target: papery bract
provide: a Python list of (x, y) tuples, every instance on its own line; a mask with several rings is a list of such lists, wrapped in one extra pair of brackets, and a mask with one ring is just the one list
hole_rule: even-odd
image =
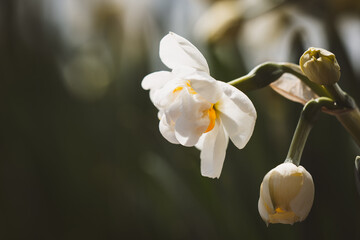
[[(275, 91), (284, 97), (292, 101), (304, 104), (310, 100), (316, 98), (317, 96), (313, 90), (297, 77), (295, 75), (288, 73), (284, 73), (279, 79), (270, 84), (270, 87)], [(286, 63), (288, 64), (286, 65), (292, 69), (302, 75), (302, 72), (299, 65)]]
[(201, 174), (208, 177), (218, 178), (221, 172), (229, 138), (240, 149), (246, 145), (252, 134), (256, 118), (256, 112), (252, 103), (246, 95), (231, 85), (214, 79), (210, 75), (209, 68), (205, 58), (196, 47), (192, 45), (189, 41), (174, 33), (169, 33), (160, 41), (160, 57), (164, 64), (173, 71), (160, 71), (149, 74), (142, 80), (142, 87), (146, 90), (150, 90), (150, 98), (159, 111), (158, 116), (160, 120), (159, 127), (161, 133), (169, 142), (186, 146), (195, 146), (201, 150)]

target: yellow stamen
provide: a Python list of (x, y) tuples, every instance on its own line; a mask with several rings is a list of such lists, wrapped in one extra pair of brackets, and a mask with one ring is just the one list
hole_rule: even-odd
[(287, 211), (282, 209), (282, 208), (279, 207), (274, 210), (278, 213), (284, 213)]
[(214, 127), (215, 126), (216, 114), (215, 110), (213, 106), (215, 105), (213, 104), (212, 104), (210, 109), (208, 109), (208, 114), (210, 122), (208, 126), (208, 127), (204, 133), (206, 133), (212, 130)]
[(186, 84), (189, 88), (189, 93), (192, 94), (197, 94), (197, 92), (191, 87), (189, 79), (186, 83)]
[(180, 86), (178, 87), (176, 87), (173, 91), (173, 93), (175, 93), (182, 90), (184, 88)]
[[(186, 80), (186, 85), (188, 88), (189, 93), (192, 94), (197, 94), (197, 92), (191, 87), (189, 79), (187, 82)], [(180, 86), (179, 86), (177, 87), (173, 90), (173, 93), (175, 93), (180, 91), (184, 88)]]
[[(277, 212), (273, 214), (269, 214), (269, 218), (268, 222), (271, 223), (288, 223), (292, 224), (295, 222), (299, 221), (299, 217), (292, 211), (285, 211), (281, 209), (278, 209), (282, 212)], [(277, 208), (276, 210), (278, 210)]]
[(296, 172), (296, 173), (291, 174), (291, 176), (300, 176), (304, 175), (300, 172)]

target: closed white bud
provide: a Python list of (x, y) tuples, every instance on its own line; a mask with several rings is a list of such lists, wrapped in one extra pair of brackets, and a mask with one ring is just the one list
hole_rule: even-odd
[(289, 162), (281, 164), (267, 173), (264, 178), (260, 188), (260, 195), (258, 203), (258, 209), (262, 218), (267, 224), (271, 223), (294, 224), (292, 223), (303, 221), (307, 216), (312, 206), (314, 197), (314, 186), (312, 176), (302, 167)]
[(340, 78), (340, 67), (336, 59), (334, 54), (324, 49), (311, 47), (301, 56), (300, 61), (300, 65), (301, 69), (306, 76), (312, 81), (318, 84), (323, 85), (331, 85), (336, 83)]

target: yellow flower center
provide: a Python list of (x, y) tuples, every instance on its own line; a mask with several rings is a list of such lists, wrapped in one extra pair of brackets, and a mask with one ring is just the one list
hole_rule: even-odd
[(186, 83), (187, 87), (188, 85), (189, 93), (192, 94), (197, 94), (195, 90), (191, 87), (189, 79)]
[(180, 86), (178, 87), (176, 87), (173, 91), (173, 93), (175, 93), (180, 91), (184, 88)]
[[(191, 87), (190, 82), (188, 79), (186, 82), (186, 85), (188, 89), (189, 93), (195, 95), (193, 94), (197, 94), (197, 92)], [(184, 88), (181, 86), (176, 87), (173, 91), (173, 93), (175, 93), (180, 91)]]
[[(208, 110), (203, 113), (206, 114), (207, 114), (209, 118), (210, 122), (205, 132), (203, 133), (206, 133), (210, 131), (214, 128), (215, 124), (216, 116), (216, 112), (214, 108), (214, 104), (211, 104), (211, 106)], [(191, 87), (189, 79), (187, 82), (186, 80), (186, 85), (188, 88), (189, 93), (194, 95), (198, 93)], [(183, 90), (183, 87), (181, 86), (177, 86), (173, 91), (174, 94), (178, 92)]]
[(274, 214), (269, 214), (269, 222), (272, 223), (278, 223), (290, 221), (291, 222), (295, 222), (299, 220), (299, 217), (292, 211), (288, 211), (280, 208), (276, 208)]
[(208, 127), (204, 133), (206, 133), (210, 131), (214, 128), (215, 124), (216, 116), (216, 112), (214, 108), (214, 104), (211, 104), (211, 105), (210, 109), (206, 110), (208, 111), (208, 114), (210, 122), (208, 126)]
[(287, 211), (279, 207), (274, 210), (278, 213), (284, 213)]

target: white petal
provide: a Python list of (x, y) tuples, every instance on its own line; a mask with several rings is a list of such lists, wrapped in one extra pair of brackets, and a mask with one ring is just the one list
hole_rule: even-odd
[(187, 121), (183, 119), (185, 118), (179, 118), (175, 126), (176, 126), (175, 135), (176, 138), (181, 145), (189, 147), (194, 146), (198, 141), (201, 135), (201, 133), (199, 134), (194, 133), (196, 132), (191, 132), (192, 128), (188, 123), (190, 123)]
[(299, 221), (303, 221), (306, 218), (310, 211), (313, 203), (314, 197), (314, 191), (315, 193), (314, 185), (312, 177), (308, 171), (304, 168), (302, 166), (298, 166), (299, 172), (302, 172), (303, 176), (303, 183), (301, 189), (296, 198), (291, 201), (290, 206), (292, 210), (300, 219)]
[(276, 81), (270, 84), (271, 88), (278, 93), (284, 97), (292, 101), (304, 104), (310, 100), (317, 97), (317, 95), (311, 89), (298, 78), (291, 74), (285, 73)]
[(167, 71), (159, 71), (146, 75), (148, 76), (145, 76), (141, 83), (142, 88), (146, 90), (153, 89), (158, 89), (164, 86), (168, 80), (169, 81), (172, 77), (172, 76), (171, 72)]
[(204, 141), (206, 137), (209, 133), (205, 133), (203, 134), (202, 134), (198, 141), (194, 146), (199, 150), (201, 151), (202, 150), (204, 145)]
[(178, 87), (179, 87), (179, 84), (176, 79), (172, 79), (168, 81), (167, 81), (165, 85), (162, 88), (158, 89), (152, 89), (150, 93), (150, 95), (151, 99), (156, 107), (160, 109), (165, 108), (167, 108), (177, 100), (177, 94), (174, 94), (174, 90)]
[(161, 119), (159, 123), (159, 129), (164, 138), (168, 140), (170, 142), (174, 144), (179, 144), (179, 143), (175, 136), (174, 125), (169, 125), (166, 120), (166, 116), (164, 115)]
[(268, 223), (269, 219), (269, 213), (268, 213), (263, 200), (262, 201), (261, 196), (258, 201), (258, 210), (260, 215), (265, 222)]
[(206, 100), (212, 103), (216, 103), (220, 98), (222, 94), (222, 92), (219, 85), (218, 86), (218, 81), (214, 79), (209, 75), (207, 73), (201, 72), (195, 72), (197, 73), (188, 77), (188, 80), (190, 80), (190, 84), (193, 89)]
[(215, 106), (216, 110), (220, 112), (219, 116), (221, 119), (226, 131), (230, 137), (235, 146), (241, 149), (246, 145), (250, 138), (253, 132), (255, 124), (256, 118), (256, 111), (250, 99), (243, 93), (241, 91), (230, 85), (225, 83), (220, 82), (224, 91), (224, 95), (220, 100)]
[(171, 72), (165, 71), (159, 71), (146, 75), (148, 76), (145, 76), (141, 83), (142, 88), (146, 90), (150, 90), (150, 98), (157, 108), (159, 109), (159, 105), (156, 104), (157, 100), (156, 99), (156, 93), (162, 88), (173, 78), (173, 74)]
[(247, 114), (254, 116), (256, 119), (256, 111), (254, 106), (251, 101), (244, 93), (233, 86), (229, 84), (219, 81), (218, 82), (222, 89), (225, 95), (236, 105), (243, 111), (249, 113)]
[(226, 153), (228, 142), (228, 137), (224, 130), (223, 126), (217, 121), (213, 130), (205, 134), (203, 141), (202, 148), (200, 156), (201, 160), (201, 175), (212, 178), (219, 178), (221, 173)]
[(174, 76), (174, 78), (181, 79), (185, 80), (187, 77), (199, 71), (194, 68), (190, 67), (179, 67), (174, 69), (173, 68), (172, 72)]
[(162, 61), (166, 66), (172, 69), (183, 67), (188, 67), (192, 68), (209, 73), (209, 68), (205, 58), (197, 48), (186, 39), (174, 33), (170, 32), (161, 40), (159, 54)]
[(189, 93), (183, 90), (181, 98), (182, 102), (181, 107), (181, 115), (176, 119), (175, 128), (175, 135), (178, 140), (182, 145), (187, 146), (194, 146), (198, 141), (200, 137), (206, 130), (210, 122), (209, 118), (203, 113), (203, 112), (210, 108), (210, 103), (204, 102), (197, 102), (195, 98)]
[(263, 179), (263, 180), (260, 187), (260, 193), (258, 205), (258, 209), (261, 216), (264, 221), (268, 223), (269, 221), (269, 214), (271, 214), (275, 213), (274, 207), (272, 202), (271, 195), (269, 189), (269, 181), (273, 170), (271, 170), (271, 171), (267, 173)]

